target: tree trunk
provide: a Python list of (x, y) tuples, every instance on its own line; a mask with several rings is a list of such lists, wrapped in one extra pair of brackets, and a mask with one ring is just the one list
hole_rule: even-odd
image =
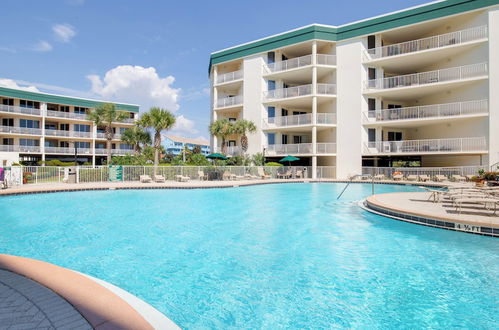
[(111, 161), (112, 154), (111, 153), (112, 146), (113, 132), (111, 126), (106, 126), (106, 134), (105, 132), (106, 138), (106, 142), (107, 160), (107, 165), (110, 165)]
[(158, 175), (157, 174), (157, 167), (159, 163), (159, 153), (161, 145), (161, 134), (160, 132), (156, 132), (155, 134), (154, 141), (154, 147), (155, 151), (154, 158), (154, 176)]
[(226, 148), (226, 142), (225, 137), (222, 137), (222, 146), (221, 150), (222, 154), (224, 154), (225, 156)]
[(247, 151), (249, 146), (248, 143), (248, 139), (246, 135), (244, 133), (241, 137), (240, 143), (241, 141), (241, 146), (243, 153), (243, 155)]

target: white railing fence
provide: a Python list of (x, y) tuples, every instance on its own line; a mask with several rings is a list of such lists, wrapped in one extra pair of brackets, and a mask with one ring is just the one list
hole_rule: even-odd
[(362, 174), (371, 176), (382, 175), (387, 179), (392, 179), (395, 172), (400, 172), (405, 178), (409, 175), (427, 175), (431, 178), (433, 178), (437, 175), (443, 175), (450, 179), (454, 175), (468, 176), (471, 175), (477, 175), (479, 170), (487, 170), (487, 166), (465, 166), (461, 167), (362, 167)]
[(322, 54), (317, 54), (317, 64), (320, 65), (325, 65), (332, 66), (336, 65), (336, 55)]
[(263, 96), (267, 99), (278, 99), (296, 97), (313, 94), (312, 93), (312, 86), (313, 85), (310, 84), (306, 85), (297, 86), (293, 87), (283, 88), (273, 90), (265, 91)]
[(16, 113), (21, 114), (38, 116), (42, 114), (40, 109), (31, 108), (27, 108), (16, 106), (0, 105), (0, 112)]
[(220, 74), (217, 75), (217, 80), (215, 81), (219, 84), (237, 80), (242, 79), (243, 75), (243, 71), (242, 70), (238, 70), (238, 71), (231, 72)]
[[(263, 121), (264, 126), (268, 126), (283, 127), (292, 126), (311, 125), (313, 117), (311, 113), (307, 113), (307, 114), (284, 116), (282, 116), (265, 118)], [(323, 125), (331, 125), (336, 123), (336, 114), (330, 113), (316, 113), (316, 124)]]
[(488, 71), (488, 63), (477, 63), (468, 65), (443, 69), (419, 73), (406, 75), (375, 79), (366, 81), (365, 89), (387, 89), (405, 87), (435, 83), (474, 78), (486, 75)]
[(272, 72), (276, 72), (288, 70), (305, 66), (311, 65), (312, 63), (312, 55), (306, 55), (300, 57), (288, 59), (288, 60), (272, 63), (267, 65), (268, 69)]
[[(156, 170), (157, 175), (162, 175), (166, 180), (175, 181), (177, 175), (187, 176), (192, 180), (237, 180), (262, 179), (261, 175), (262, 171), (272, 179), (279, 179), (283, 178), (294, 179), (312, 179), (312, 167), (308, 166), (284, 166), (280, 167), (274, 166), (158, 166)], [(108, 166), (80, 166), (71, 168), (74, 172), (74, 179), (70, 180), (69, 167), (43, 166), (15, 166), (11, 168), (19, 169), (22, 174), (20, 182), (10, 182), (11, 185), (21, 184), (46, 183), (89, 183), (110, 182), (110, 170)], [(139, 181), (141, 175), (147, 175), (154, 178), (154, 166), (122, 166), (122, 176), (121, 181), (126, 182)], [(316, 172), (317, 179), (334, 179), (336, 175), (336, 168), (333, 166), (318, 166)]]
[(0, 126), (0, 131), (1, 133), (12, 134), (22, 134), (37, 135), (41, 135), (42, 130), (38, 128), (29, 128), (13, 126)]
[(336, 85), (334, 84), (328, 84), (318, 83), (317, 86), (317, 94), (326, 95), (336, 95)]
[(243, 103), (243, 96), (241, 95), (235, 95), (237, 96), (232, 96), (221, 98), (217, 100), (216, 105), (217, 108), (221, 108), (225, 107), (238, 105)]
[(488, 113), (488, 100), (474, 100), (476, 101), (471, 101), (451, 103), (401, 108), (369, 111), (364, 112), (365, 118), (369, 121), (373, 120), (376, 121), (385, 121), (400, 120), (417, 119), (443, 117), (467, 115), (479, 114), (484, 113)]
[(280, 155), (303, 154), (312, 154), (313, 149), (312, 147), (312, 143), (301, 143), (299, 144), (278, 144), (268, 145), (266, 149), (266, 154), (270, 156), (275, 155)]
[(487, 150), (486, 137), (473, 137), (469, 138), (432, 139), (418, 140), (388, 141), (367, 142), (366, 153), (411, 153), (418, 152), (416, 153), (433, 152), (478, 152)]
[(485, 25), (463, 30), (416, 40), (415, 40), (379, 47), (367, 50), (368, 53), (372, 59), (375, 59), (399, 55), (432, 49), (455, 45), (485, 38), (487, 38), (487, 26)]

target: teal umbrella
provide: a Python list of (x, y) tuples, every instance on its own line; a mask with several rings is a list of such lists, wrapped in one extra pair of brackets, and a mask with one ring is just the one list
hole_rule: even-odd
[(294, 161), (300, 160), (300, 158), (289, 155), (279, 160), (279, 162), (283, 163), (284, 162), (288, 162), (289, 167), (290, 165), (290, 163)]
[(228, 158), (222, 154), (218, 153), (213, 153), (206, 156), (206, 158), (210, 159), (214, 159), (227, 160)]

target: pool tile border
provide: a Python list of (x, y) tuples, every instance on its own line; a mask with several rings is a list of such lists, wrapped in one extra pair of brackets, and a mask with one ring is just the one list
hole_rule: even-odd
[(495, 237), (499, 237), (499, 228), (468, 224), (454, 221), (438, 219), (426, 216), (412, 214), (383, 207), (375, 203), (368, 198), (358, 204), (366, 211), (393, 219), (416, 224), (444, 229), (479, 235)]

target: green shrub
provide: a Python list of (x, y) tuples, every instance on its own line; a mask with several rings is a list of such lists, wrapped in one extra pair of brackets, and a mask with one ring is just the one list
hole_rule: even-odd
[(266, 166), (271, 166), (282, 167), (283, 165), (283, 164), (275, 162), (269, 162), (264, 165)]
[(73, 162), (63, 162), (57, 159), (53, 159), (55, 160), (44, 161), (40, 161), (39, 160), (38, 165), (55, 166), (73, 166), (76, 164)]

